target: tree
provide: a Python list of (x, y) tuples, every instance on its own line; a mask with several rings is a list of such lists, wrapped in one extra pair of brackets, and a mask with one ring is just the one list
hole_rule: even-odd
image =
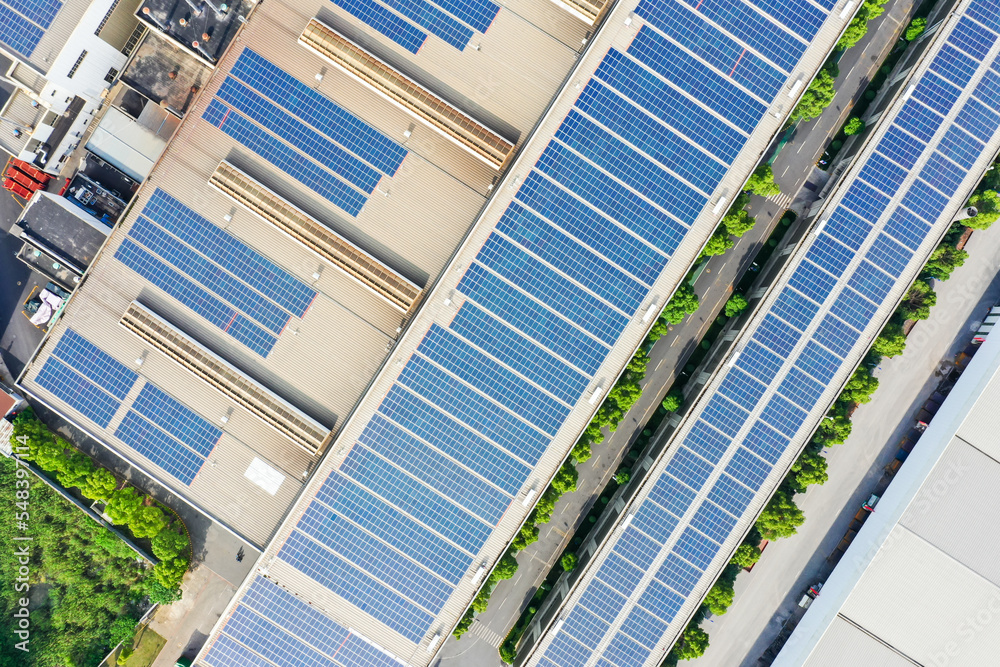
[[(981, 230), (989, 228), (997, 219), (1000, 219), (1000, 195), (994, 190), (987, 189), (976, 193), (969, 200), (968, 205), (976, 207), (978, 214), (961, 222), (968, 228)], [(1000, 171), (994, 166), (993, 173), (1000, 173)]]
[(674, 295), (664, 308), (663, 315), (669, 324), (679, 324), (687, 315), (697, 311), (699, 304), (699, 300), (697, 295), (688, 283), (684, 282), (677, 290)]
[(560, 563), (564, 571), (569, 572), (575, 569), (578, 563), (578, 558), (575, 553), (566, 552), (561, 558)]
[(796, 121), (809, 121), (819, 116), (827, 108), (834, 98), (834, 79), (828, 70), (822, 69), (803, 94), (801, 99), (791, 114), (791, 120)]
[(789, 537), (797, 533), (797, 527), (804, 523), (805, 517), (799, 507), (795, 504), (791, 490), (782, 485), (776, 492), (762, 512), (756, 523), (756, 527), (764, 538), (771, 540)]
[(79, 487), (96, 471), (91, 459), (79, 451), (71, 448), (66, 456), (62, 467), (56, 475), (59, 484), (66, 488)]
[(706, 595), (704, 602), (708, 609), (713, 615), (718, 616), (724, 615), (733, 602), (735, 593), (732, 582), (726, 579), (720, 578), (713, 586)]
[(108, 648), (114, 648), (121, 644), (125, 644), (125, 648), (130, 649), (132, 641), (135, 635), (137, 619), (127, 615), (118, 617), (111, 625)]
[(574, 446), (571, 452), (571, 456), (577, 464), (586, 462), (592, 457), (592, 450), (590, 441), (585, 437), (581, 437)]
[(163, 560), (176, 557), (186, 550), (189, 545), (188, 537), (168, 527), (162, 530), (153, 537), (151, 541), (152, 550), (157, 559)]
[(852, 429), (852, 424), (849, 418), (844, 414), (828, 414), (820, 423), (814, 436), (813, 441), (822, 446), (830, 446), (841, 444), (846, 441), (850, 434)]
[(723, 254), (735, 244), (724, 227), (720, 226), (712, 235), (701, 252), (701, 257), (709, 257)]
[(61, 438), (54, 438), (44, 442), (39, 446), (35, 455), (35, 463), (41, 468), (47, 472), (61, 472), (66, 466), (68, 459), (66, 452), (67, 443)]
[(512, 546), (518, 551), (522, 551), (539, 539), (539, 530), (537, 525), (529, 521), (523, 525), (521, 529), (512, 542)]
[(109, 470), (102, 468), (98, 468), (91, 473), (86, 479), (82, 481), (79, 488), (84, 496), (92, 500), (100, 500), (107, 501), (111, 496), (118, 484), (117, 480)]
[(487, 586), (484, 589), (480, 590), (473, 600), (471, 607), (478, 615), (486, 611), (491, 594)]
[(835, 47), (836, 50), (845, 50), (852, 47), (866, 35), (867, 31), (867, 19), (862, 16), (862, 12), (860, 9), (858, 15), (851, 21)]
[(682, 635), (674, 647), (672, 651), (678, 660), (691, 660), (703, 656), (708, 647), (709, 643), (708, 634), (697, 625), (692, 623), (684, 631)]
[(802, 493), (811, 485), (817, 484), (821, 485), (828, 481), (827, 462), (822, 453), (822, 447), (811, 446), (806, 448), (791, 467), (788, 482), (795, 492)]
[(130, 523), (133, 518), (140, 509), (142, 504), (142, 499), (136, 492), (134, 488), (129, 487), (124, 489), (118, 490), (113, 492), (105, 508), (105, 514), (111, 519), (112, 523), (119, 525)]
[(924, 268), (924, 273), (929, 276), (941, 280), (947, 280), (951, 275), (955, 268), (961, 267), (968, 257), (968, 253), (953, 246), (943, 243), (934, 250)]
[(872, 344), (872, 350), (881, 356), (888, 357), (893, 357), (903, 353), (905, 349), (906, 339), (902, 325), (899, 323), (890, 321)]
[(508, 550), (498, 561), (492, 575), (497, 580), (507, 580), (512, 578), (518, 569), (518, 563), (515, 556)]
[(772, 167), (768, 164), (761, 164), (752, 173), (745, 186), (745, 190), (762, 197), (770, 197), (780, 193), (780, 187), (775, 183)]
[(905, 320), (926, 320), (929, 316), (930, 308), (936, 304), (936, 294), (928, 283), (918, 279), (904, 297), (898, 309), (899, 315)]
[(724, 309), (724, 315), (728, 318), (734, 317), (745, 311), (749, 304), (746, 298), (741, 293), (735, 292), (726, 303)]
[(551, 487), (561, 495), (577, 491), (578, 471), (570, 462), (566, 462), (560, 468), (555, 475), (551, 483)]
[(839, 398), (849, 403), (864, 404), (869, 402), (872, 396), (877, 389), (879, 384), (878, 379), (874, 377), (864, 368), (858, 368), (845, 385), (844, 389)]
[(922, 17), (918, 17), (913, 19), (909, 25), (905, 33), (905, 39), (909, 42), (911, 42), (918, 38), (926, 29), (927, 19)]
[(739, 546), (731, 559), (730, 563), (735, 565), (743, 569), (747, 569), (752, 567), (760, 560), (761, 552), (756, 545), (744, 543)]
[(722, 224), (728, 233), (736, 237), (740, 237), (755, 226), (756, 219), (744, 210), (737, 210), (726, 214), (722, 220)]
[(540, 523), (547, 523), (550, 519), (555, 506), (561, 496), (559, 492), (550, 486), (543, 493), (538, 502), (535, 509), (536, 520)]
[(849, 136), (857, 134), (865, 128), (865, 124), (862, 119), (856, 116), (852, 116), (844, 126), (843, 129), (844, 134)]
[(154, 569), (154, 576), (163, 587), (169, 590), (175, 590), (179, 585), (189, 565), (188, 558), (179, 556), (172, 559), (162, 560), (159, 563)]
[(683, 394), (681, 390), (677, 389), (671, 389), (666, 395), (662, 403), (662, 407), (669, 412), (676, 412), (683, 404)]
[(623, 467), (616, 472), (615, 476), (615, 480), (618, 485), (623, 485), (629, 482), (631, 478), (631, 469)]

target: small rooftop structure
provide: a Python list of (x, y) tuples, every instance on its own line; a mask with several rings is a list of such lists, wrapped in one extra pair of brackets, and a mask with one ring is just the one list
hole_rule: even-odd
[(177, 44), (160, 39), (147, 37), (140, 44), (121, 79), (129, 87), (177, 116), (184, 116), (197, 94), (211, 75), (212, 69)]
[(26, 242), (18, 257), (34, 270), (68, 289), (72, 290), (101, 247), (111, 231), (111, 227), (98, 220), (68, 199), (45, 191), (39, 191), (34, 194), (15, 224), (15, 232)]
[(152, 29), (154, 33), (173, 41), (189, 53), (212, 67), (216, 65), (253, 7), (252, 3), (236, 0), (230, 3), (213, 0), (144, 0), (137, 13), (138, 18)]

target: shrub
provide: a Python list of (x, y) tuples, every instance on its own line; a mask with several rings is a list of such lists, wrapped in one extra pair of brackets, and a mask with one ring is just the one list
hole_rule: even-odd
[(491, 576), (497, 580), (507, 580), (513, 577), (518, 569), (518, 563), (515, 556), (508, 550), (499, 560)]
[(744, 569), (749, 568), (758, 562), (761, 556), (761, 552), (756, 545), (744, 543), (738, 547), (731, 560), (730, 563)]
[(139, 508), (134, 514), (129, 522), (129, 530), (138, 538), (152, 538), (156, 536), (166, 528), (168, 524), (167, 520), (163, 512), (157, 506), (145, 506)]
[(712, 235), (701, 252), (701, 257), (709, 257), (723, 254), (736, 243), (730, 237), (725, 227), (721, 226)]
[(566, 462), (560, 468), (555, 475), (551, 483), (551, 487), (560, 494), (570, 493), (576, 491), (578, 478), (578, 471), (570, 462)]
[(153, 537), (151, 543), (153, 553), (157, 559), (162, 560), (174, 558), (186, 551), (189, 546), (188, 538), (184, 535), (168, 527), (163, 529)]
[(936, 304), (936, 294), (927, 282), (917, 280), (903, 298), (898, 310), (899, 315), (905, 320), (924, 320), (928, 318), (930, 313), (930, 308)]
[(108, 501), (105, 509), (105, 513), (115, 525), (129, 524), (141, 508), (142, 503), (142, 499), (136, 492), (134, 488), (129, 487), (124, 489), (118, 490), (112, 493), (111, 497)]
[(706, 595), (704, 603), (712, 614), (718, 616), (724, 615), (732, 604), (735, 593), (732, 581), (727, 578), (720, 578)]
[(796, 493), (802, 493), (806, 491), (808, 486), (816, 484), (823, 485), (828, 479), (827, 462), (822, 453), (822, 447), (813, 444), (805, 449), (792, 466), (788, 478), (788, 483)]
[(834, 98), (834, 79), (828, 70), (821, 70), (803, 94), (802, 98), (792, 112), (790, 117), (794, 121), (809, 121), (818, 117), (827, 108)]
[(905, 33), (905, 39), (909, 42), (911, 42), (918, 38), (926, 30), (927, 18), (919, 17), (913, 19), (909, 25)]
[(574, 570), (578, 563), (578, 558), (576, 554), (567, 552), (561, 558), (560, 563), (564, 571), (569, 572)]
[(929, 276), (941, 280), (947, 280), (955, 269), (962, 266), (968, 257), (968, 253), (951, 245), (945, 244), (941, 244), (932, 252), (927, 263), (924, 268), (924, 273)]
[(749, 304), (746, 298), (741, 293), (735, 292), (726, 303), (724, 309), (724, 315), (728, 318), (734, 317), (745, 311)]
[(689, 314), (696, 312), (699, 306), (699, 301), (698, 297), (691, 286), (685, 281), (677, 290), (674, 295), (664, 308), (663, 315), (667, 322), (671, 324), (678, 324)]
[(893, 357), (903, 353), (905, 349), (906, 339), (902, 325), (896, 322), (889, 322), (873, 343), (872, 350), (881, 356), (888, 357)]
[(800, 508), (795, 504), (792, 491), (785, 486), (781, 486), (765, 507), (755, 525), (763, 537), (770, 540), (788, 537), (795, 534), (798, 526), (804, 523), (805, 518)]
[(696, 623), (691, 623), (684, 631), (680, 638), (673, 648), (672, 652), (677, 660), (691, 660), (703, 656), (708, 647), (709, 643), (709, 638), (706, 632), (699, 627)]
[(747, 182), (744, 189), (747, 191), (762, 197), (768, 197), (776, 195), (780, 193), (780, 188), (775, 182), (772, 167), (768, 164), (761, 164), (753, 172)]
[(528, 547), (539, 539), (539, 531), (538, 526), (529, 520), (524, 524), (519, 532), (513, 540), (512, 545), (517, 551), (521, 551)]
[(663, 408), (669, 412), (676, 412), (683, 404), (684, 397), (682, 391), (679, 389), (671, 389), (666, 395), (661, 404)]
[(857, 134), (865, 128), (865, 125), (861, 118), (854, 116), (848, 120), (843, 129), (844, 134), (849, 136)]
[[(976, 207), (978, 211), (977, 215), (961, 222), (968, 228), (981, 230), (989, 228), (1000, 216), (1000, 197), (996, 191), (987, 189), (976, 193), (969, 200), (968, 205)], [(1000, 172), (995, 166), (991, 173), (996, 173)]]
[(452, 633), (456, 639), (460, 639), (471, 626), (475, 617), (473, 612), (470, 608), (459, 621)]

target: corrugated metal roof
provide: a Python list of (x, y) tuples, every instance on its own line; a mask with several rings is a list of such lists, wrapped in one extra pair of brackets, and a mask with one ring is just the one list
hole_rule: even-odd
[(815, 653), (804, 663), (803, 667), (843, 667), (847, 665), (854, 667), (920, 667), (917, 663), (900, 654), (839, 616), (832, 624), (817, 646)]

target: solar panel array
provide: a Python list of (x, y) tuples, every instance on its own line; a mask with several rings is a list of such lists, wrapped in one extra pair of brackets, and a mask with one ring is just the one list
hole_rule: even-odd
[(70, 329), (62, 337), (37, 375), (36, 380), (38, 384), (87, 418), (103, 428), (108, 425), (124, 399), (138, 379), (138, 374), (116, 360)]
[[(185, 484), (190, 484), (221, 436), (222, 431), (147, 381), (114, 433), (120, 440)], [(102, 428), (107, 428), (139, 378), (138, 374), (71, 329), (67, 329), (34, 380), (46, 390)]]
[(270, 667), (275, 664), (312, 665), (318, 667), (402, 667), (402, 663), (380, 651), (366, 640), (350, 630), (334, 622), (306, 603), (268, 579), (258, 577), (252, 583), (231, 615), (224, 632), (211, 648), (204, 661), (214, 667)]
[[(745, 4), (746, 17), (727, 14), (710, 21), (706, 3), (643, 2), (637, 12), (646, 22), (626, 51), (611, 49), (458, 285), (465, 302), (448, 326), (432, 325), (339, 468), (327, 477), (288, 537), (280, 545), (279, 557), (412, 643), (424, 639), (458, 583), (478, 565), (475, 558), (597, 372), (758, 123), (791, 74), (819, 25), (815, 21), (788, 29), (777, 23), (782, 9), (770, 8), (770, 19)], [(820, 10), (806, 0), (792, 3), (810, 17)]]
[[(835, 378), (849, 372), (871, 341), (864, 333), (894, 290), (898, 293), (930, 252), (926, 241), (939, 235), (952, 218), (943, 214), (967, 194), (957, 190), (976, 161), (995, 153), (1000, 121), (1000, 65), (989, 54), (1000, 34), (1000, 1), (976, 0), (948, 37), (946, 46), (932, 59), (882, 137), (816, 235), (810, 237), (805, 254), (792, 265), (787, 283), (743, 340), (750, 337), (705, 402), (693, 410), (670, 453), (628, 511), (631, 517), (606, 543), (567, 603), (561, 622), (548, 635), (530, 663), (541, 667), (628, 666), (649, 664), (663, 656), (651, 653), (664, 636), (689, 596), (710, 584), (722, 565), (717, 562), (754, 499), (766, 496), (781, 477), (770, 475), (781, 458), (796, 452), (816, 421), (806, 419), (827, 407), (821, 396)], [(960, 96), (971, 89), (971, 97), (959, 103)]]
[(380, 0), (333, 0), (334, 4), (378, 31), (409, 52), (416, 54), (427, 40), (428, 34), (432, 34), (459, 50), (464, 50), (476, 32), (486, 33), (499, 11), (501, 6), (487, 0), (476, 0), (466, 3), (453, 0)]
[(266, 357), (292, 317), (302, 318), (318, 294), (314, 290), (245, 244), (184, 205), (161, 189), (157, 189), (129, 230), (128, 235), (114, 255), (118, 260), (261, 356)]
[(64, 4), (58, 0), (0, 0), (0, 43), (6, 46), (12, 51), (25, 57), (31, 56), (45, 32), (50, 26), (56, 15)]
[(249, 49), (245, 49), (202, 117), (269, 162), (319, 194), (352, 216), (357, 216), (383, 176), (394, 176), (407, 153), (406, 149)]

